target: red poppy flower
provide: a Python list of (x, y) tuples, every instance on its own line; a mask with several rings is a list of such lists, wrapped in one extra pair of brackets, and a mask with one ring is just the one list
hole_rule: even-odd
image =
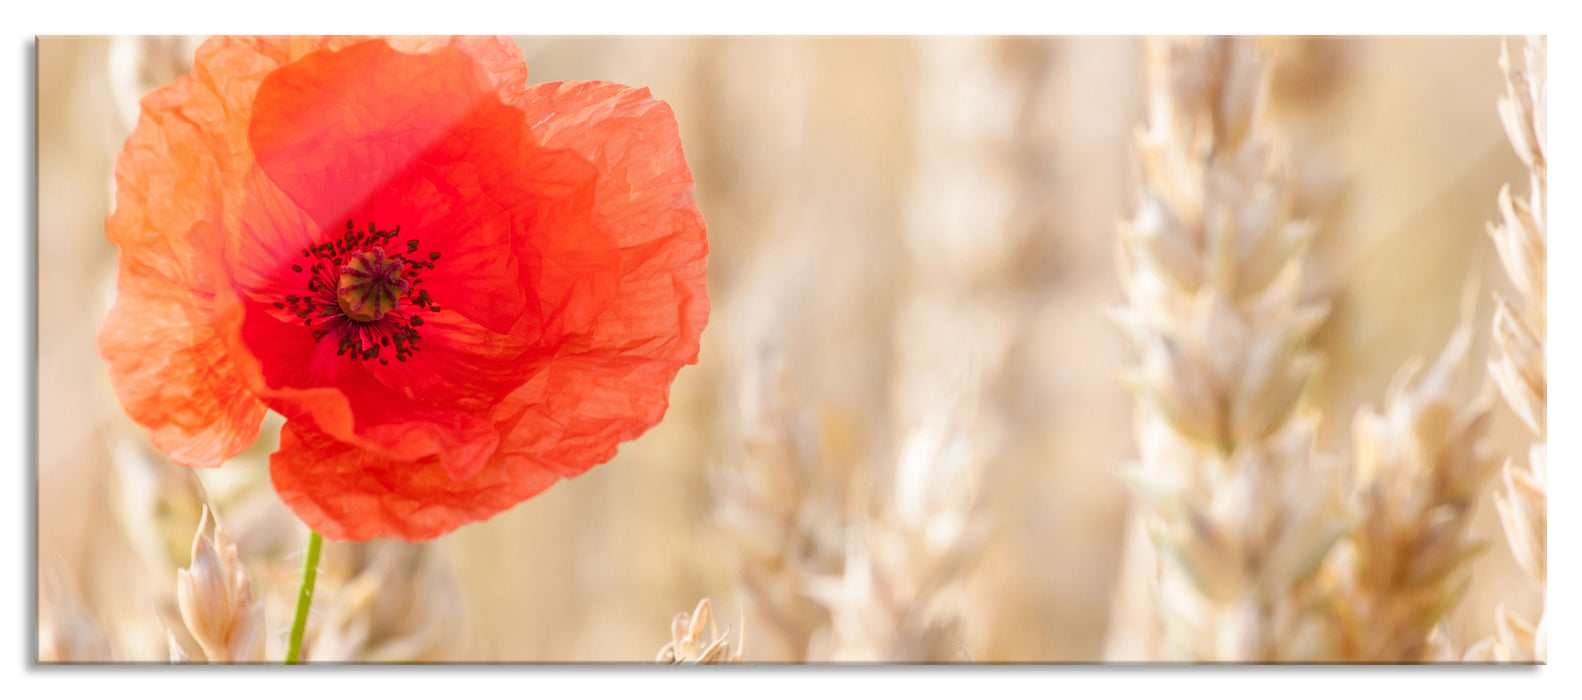
[(215, 38), (198, 49), (193, 73), (144, 97), (141, 117), (116, 164), (117, 202), (106, 231), (120, 252), (118, 297), (97, 338), (118, 395), (130, 416), (150, 429), (154, 446), (187, 467), (214, 467), (254, 442), (266, 406), (287, 418), (270, 473), (285, 503), (313, 529), (332, 539), (431, 538), (502, 511), (613, 456), (619, 442), (636, 437), (662, 418), (676, 371), (695, 360), (707, 315), (705, 230), (671, 110), (645, 90), (599, 82), (527, 84), (524, 58), (508, 39)]

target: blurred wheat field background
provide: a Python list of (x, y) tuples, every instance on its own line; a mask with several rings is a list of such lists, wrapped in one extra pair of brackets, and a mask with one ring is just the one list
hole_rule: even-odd
[[(518, 37), (534, 82), (596, 79), (648, 87), (674, 109), (709, 231), (711, 314), (699, 363), (679, 373), (665, 420), (604, 464), (493, 519), (428, 543), (327, 544), (310, 626), (308, 659), (359, 661), (649, 662), (672, 637), (672, 618), (706, 599), (744, 661), (906, 661), (1051, 662), (1159, 659), (1136, 551), (1145, 545), (1120, 467), (1138, 454), (1132, 398), (1119, 380), (1136, 354), (1106, 314), (1124, 301), (1115, 262), (1116, 230), (1137, 204), (1135, 134), (1145, 124), (1144, 41), (1128, 37)], [(116, 254), (105, 238), (113, 160), (136, 119), (138, 97), (186, 72), (200, 38), (42, 37), (38, 40), (38, 568), (40, 661), (170, 661), (166, 631), (183, 636), (175, 571), (188, 566), (206, 492), (266, 608), (268, 659), (282, 656), (306, 533), (269, 487), (267, 463), (280, 423), (268, 422), (259, 443), (222, 469), (194, 474), (165, 460), (118, 406), (92, 338), (114, 297)], [(1496, 195), (1505, 182), (1524, 192), (1528, 170), (1512, 151), (1494, 104), (1505, 89), (1497, 37), (1258, 38), (1273, 67), (1265, 121), (1295, 194), (1295, 211), (1317, 225), (1300, 295), (1331, 305), (1308, 344), (1325, 358), (1310, 388), (1320, 450), (1349, 452), (1358, 408), (1384, 405), (1391, 380), (1411, 357), (1436, 358), (1472, 299), (1466, 394), (1474, 394), (1491, 356), (1492, 293), (1513, 294), (1484, 226), (1499, 219)], [(1493, 634), (1496, 605), (1535, 617), (1544, 596), (1515, 563), (1487, 487), (1477, 500), (1471, 531), (1488, 544), (1445, 631), (1461, 650)], [(1524, 460), (1532, 436), (1504, 403), (1495, 402), (1488, 438), (1494, 455)]]

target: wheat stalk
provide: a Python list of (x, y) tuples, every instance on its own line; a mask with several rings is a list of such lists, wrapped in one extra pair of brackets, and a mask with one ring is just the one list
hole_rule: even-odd
[[(230, 544), (223, 528), (215, 520), (211, 529), (212, 516), (205, 505), (192, 547), (192, 561), (189, 568), (179, 570), (177, 576), (177, 600), (186, 629), (201, 649), (207, 663), (264, 662), (266, 633), (263, 602), (253, 600), (250, 576), (241, 562), (234, 545)], [(172, 635), (169, 643), (173, 652), (180, 650), (180, 645)], [(177, 662), (191, 659), (172, 657)]]
[(730, 629), (723, 634), (718, 633), (709, 598), (703, 598), (690, 616), (686, 612), (677, 613), (671, 624), (672, 639), (661, 648), (656, 660), (657, 665), (704, 665), (739, 664), (742, 660), (742, 633), (739, 632), (734, 652), (729, 641)]
[(1445, 658), (1443, 634), (1431, 639), (1434, 626), (1444, 619), (1465, 590), (1470, 577), (1470, 561), (1484, 546), (1470, 531), (1473, 508), (1496, 464), (1484, 435), (1490, 422), (1492, 398), (1487, 392), (1470, 402), (1458, 395), (1451, 384), (1463, 371), (1471, 332), (1465, 327), (1457, 330), (1434, 365), (1414, 382), (1419, 366), (1409, 362), (1396, 377), (1385, 414), (1364, 406), (1354, 419), (1355, 487), (1361, 521), (1330, 563), (1336, 573), (1339, 612), (1343, 631), (1342, 658), (1363, 661), (1415, 662)]
[(1306, 345), (1326, 309), (1298, 301), (1302, 256), (1313, 229), (1290, 218), (1291, 190), (1273, 164), (1270, 141), (1260, 126), (1268, 70), (1249, 38), (1151, 40), (1147, 80), (1148, 128), (1137, 137), (1144, 168), (1137, 213), (1120, 227), (1119, 269), (1128, 304), (1114, 317), (1143, 355), (1128, 381), (1138, 400), (1139, 461), (1127, 470), (1128, 482), (1142, 502), (1150, 535), (1159, 554), (1152, 595), (1169, 646), (1177, 657), (1196, 660), (1264, 661), (1325, 658), (1334, 644), (1315, 570), (1348, 523), (1341, 497), (1342, 469), (1314, 452), (1315, 412), (1302, 409), (1305, 386), (1319, 363)]
[[(1502, 469), (1502, 489), (1493, 496), (1510, 549), (1521, 569), (1547, 595), (1547, 494), (1546, 264), (1547, 252), (1547, 101), (1546, 38), (1529, 36), (1524, 49), (1524, 65), (1514, 65), (1503, 42), (1499, 64), (1506, 78), (1506, 95), (1498, 101), (1498, 111), (1514, 150), (1531, 173), (1527, 198), (1512, 197), (1509, 185), (1502, 187), (1498, 199), (1501, 221), (1487, 228), (1518, 297), (1513, 300), (1498, 298), (1492, 330), (1496, 352), (1488, 367), (1509, 407), (1535, 435), (1525, 466), (1507, 459)], [(1535, 623), (1501, 606), (1496, 612), (1496, 638), (1475, 646), (1466, 654), (1468, 659), (1506, 661), (1547, 661), (1544, 609)]]

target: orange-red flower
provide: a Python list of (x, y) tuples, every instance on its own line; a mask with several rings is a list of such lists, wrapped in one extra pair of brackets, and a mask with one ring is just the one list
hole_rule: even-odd
[(214, 467), (253, 443), (266, 407), (287, 418), (270, 470), (276, 491), (306, 524), (331, 539), (427, 539), (493, 515), (603, 461), (662, 418), (678, 368), (695, 362), (707, 314), (705, 230), (671, 110), (645, 90), (597, 81), (527, 85), (525, 59), (510, 41), (491, 38), (214, 38), (199, 48), (192, 73), (144, 97), (141, 117), (116, 164), (117, 202), (106, 231), (120, 252), (118, 297), (97, 338), (121, 402), (171, 460), (191, 467)]

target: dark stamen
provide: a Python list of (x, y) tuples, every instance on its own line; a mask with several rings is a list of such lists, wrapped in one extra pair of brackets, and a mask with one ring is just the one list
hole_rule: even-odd
[[(315, 343), (334, 337), (337, 356), (353, 356), (365, 361), (378, 360), (382, 366), (390, 365), (380, 348), (392, 348), (398, 362), (404, 362), (417, 351), (421, 337), (415, 329), (426, 321), (411, 311), (421, 309), (433, 314), (441, 311), (421, 284), (420, 270), (431, 270), (440, 256), (436, 250), (416, 258), (421, 241), (409, 237), (398, 253), (390, 254), (394, 240), (403, 236), (400, 224), (383, 231), (371, 220), (364, 231), (349, 219), (342, 234), (301, 249), (302, 256), (308, 259), (304, 295), (287, 295), (283, 301), (273, 302), (274, 307), (303, 320), (304, 325), (311, 327)], [(305, 265), (291, 264), (293, 273), (303, 274)]]

